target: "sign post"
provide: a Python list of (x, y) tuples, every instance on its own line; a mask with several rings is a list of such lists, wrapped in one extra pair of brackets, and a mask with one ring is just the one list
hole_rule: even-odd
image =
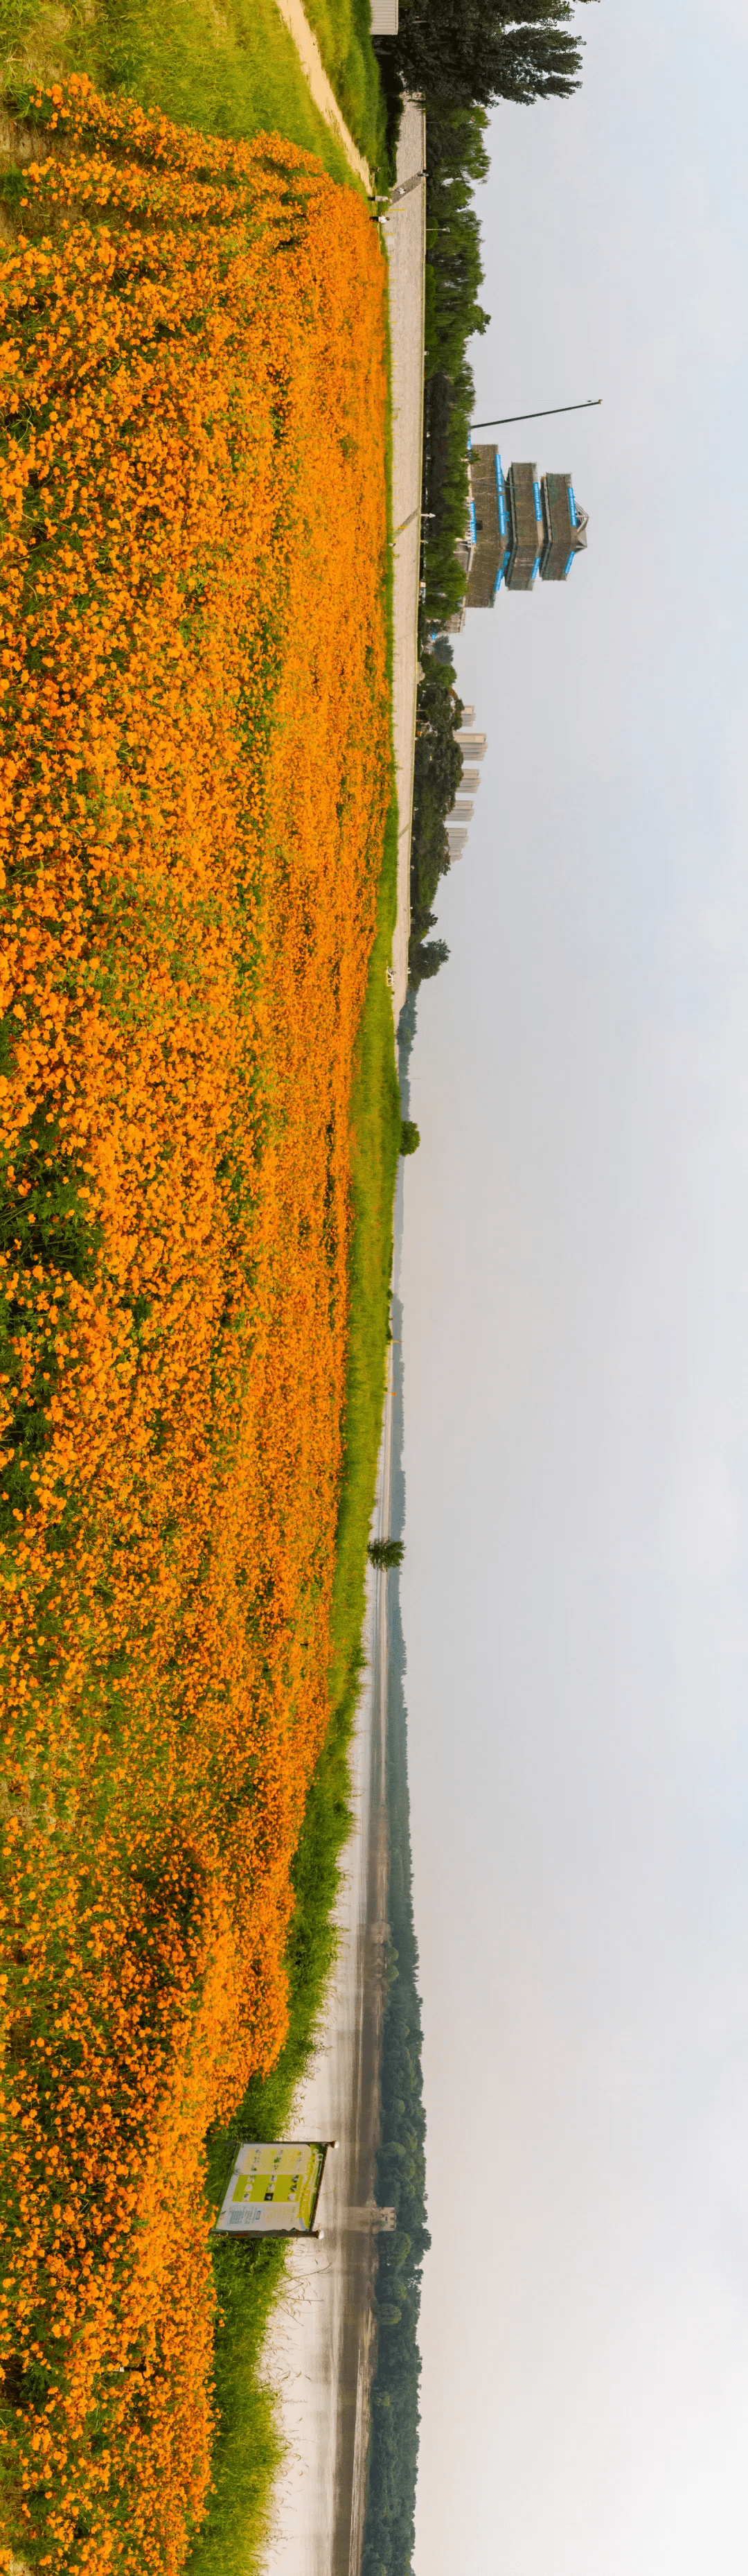
[(316, 2229), (314, 2223), (327, 2152), (337, 2141), (320, 2142), (260, 2142), (241, 2144), (213, 2234), (246, 2240), (278, 2236), (304, 2236), (321, 2238), (324, 2231)]

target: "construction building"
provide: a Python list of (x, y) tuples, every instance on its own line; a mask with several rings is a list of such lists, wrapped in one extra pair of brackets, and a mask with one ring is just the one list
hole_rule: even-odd
[(487, 739), (485, 733), (473, 731), (475, 712), (473, 706), (463, 706), (463, 719), (461, 728), (455, 738), (462, 752), (463, 769), (459, 787), (453, 806), (445, 818), (450, 862), (462, 857), (467, 839), (467, 828), (474, 815), (474, 796), (480, 784), (480, 771), (478, 766), (485, 754)]
[[(478, 732), (473, 729), (475, 712), (474, 708), (463, 705), (463, 718), (461, 726), (455, 737), (462, 751), (464, 764), (483, 761), (487, 745), (487, 735), (483, 732)], [(466, 773), (463, 766), (463, 779)]]

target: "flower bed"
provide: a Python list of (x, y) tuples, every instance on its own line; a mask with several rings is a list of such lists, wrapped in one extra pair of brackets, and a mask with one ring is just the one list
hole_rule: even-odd
[(4, 1800), (7, 2016), (2, 2095), (5, 2270), (2, 2305), (7, 2540), (35, 2565), (77, 2572), (178, 2569), (204, 2505), (210, 2465), (212, 2316), (203, 2138), (283, 2041), (290, 1862), (326, 1717), (329, 1626), (346, 1360), (350, 1071), (373, 931), (389, 777), (383, 593), (385, 360), (383, 260), (366, 208), (277, 137), (238, 147), (208, 141), (70, 84), (30, 102), (35, 160), (8, 174), (0, 331), (4, 940), (1, 1098), (3, 1283), (2, 1666), (8, 1729)]

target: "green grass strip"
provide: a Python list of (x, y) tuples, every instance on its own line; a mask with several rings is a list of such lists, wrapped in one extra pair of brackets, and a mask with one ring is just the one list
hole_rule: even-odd
[[(291, 2013), (288, 2038), (278, 2063), (266, 2080), (254, 2079), (230, 2126), (210, 2134), (207, 2186), (218, 2208), (241, 2140), (284, 2136), (296, 2087), (310, 2058), (335, 1949), (332, 1910), (337, 1889), (339, 1857), (350, 1827), (348, 1749), (360, 1683), (367, 1541), (373, 1507), (385, 1385), (392, 1259), (393, 1200), (400, 1139), (400, 1104), (394, 1051), (391, 997), (386, 982), (396, 905), (398, 818), (394, 796), (387, 817), (377, 927), (357, 1048), (352, 1101), (354, 1230), (351, 1263), (351, 1321), (343, 1483), (334, 1600), (333, 1706), (328, 1734), (312, 1780), (293, 1872), (296, 1902), (288, 1953)], [(285, 2258), (282, 2244), (246, 2247), (218, 2243), (214, 2250), (218, 2319), (215, 2348), (215, 2389), (218, 2417), (210, 2513), (189, 2554), (189, 2576), (253, 2576), (267, 2534), (273, 2485), (281, 2454), (269, 2397), (256, 2372), (272, 2301), (282, 2282)]]
[[(219, 136), (245, 140), (260, 131), (279, 132), (317, 156), (331, 176), (345, 185), (359, 186), (340, 146), (312, 100), (295, 46), (273, 0), (224, 0), (220, 10), (209, 0), (93, 0), (92, 7), (54, 7), (41, 0), (0, 0), (0, 63), (5, 94), (37, 77), (46, 85), (73, 72), (86, 73), (100, 93), (121, 90), (147, 109), (158, 109), (174, 121)], [(350, 9), (351, 0), (324, 0), (333, 21)], [(334, 88), (334, 71), (326, 64)]]
[[(401, 1112), (391, 1000), (387, 979), (397, 907), (398, 816), (393, 784), (385, 831), (375, 934), (355, 1055), (351, 1102), (353, 1231), (350, 1267), (350, 1330), (342, 1481), (332, 1619), (331, 1720), (310, 1788), (293, 1873), (296, 1902), (289, 1944), (290, 2021), (286, 2046), (267, 2080), (254, 2079), (229, 2128), (213, 2131), (208, 2142), (208, 2190), (217, 2211), (225, 2191), (239, 2142), (284, 2136), (296, 2088), (313, 2049), (337, 1942), (332, 1917), (339, 1876), (339, 1859), (351, 1825), (348, 1750), (361, 1679), (367, 1545), (374, 1502), (390, 1333), (394, 1193), (401, 1135)], [(239, 2248), (218, 2242), (214, 2249), (218, 2318), (215, 2345), (215, 2393), (218, 2419), (209, 2515), (190, 2552), (187, 2576), (254, 2576), (269, 2530), (274, 2482), (282, 2455), (267, 2389), (258, 2377), (258, 2364), (272, 2304), (284, 2277), (283, 2244)], [(385, 575), (389, 682), (393, 671), (393, 550), (388, 542)], [(391, 406), (388, 394), (387, 447), (388, 539), (391, 535)]]

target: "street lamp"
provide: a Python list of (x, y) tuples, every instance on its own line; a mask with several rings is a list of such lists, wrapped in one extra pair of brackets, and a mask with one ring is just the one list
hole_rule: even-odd
[(546, 410), (530, 412), (526, 414), (505, 416), (498, 419), (471, 422), (469, 426), (470, 430), (507, 425), (528, 420), (554, 416), (591, 407), (601, 407), (603, 398), (589, 398), (584, 402), (566, 406), (552, 407)]

